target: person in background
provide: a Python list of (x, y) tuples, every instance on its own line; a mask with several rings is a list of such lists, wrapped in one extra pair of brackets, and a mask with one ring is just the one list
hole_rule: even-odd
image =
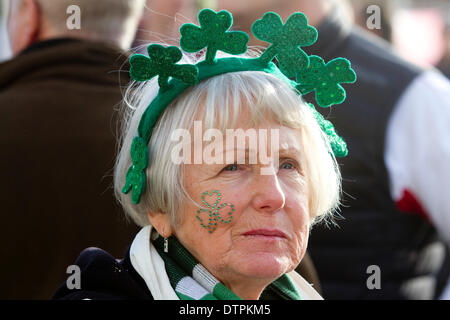
[(0, 144), (2, 151), (1, 163), (2, 227), (0, 253), (2, 269), (0, 299), (50, 299), (56, 285), (67, 278), (66, 271), (76, 256), (88, 245), (103, 246), (118, 254), (122, 254), (136, 229), (124, 223), (121, 210), (114, 200), (111, 175), (115, 157), (114, 108), (122, 99), (122, 88), (129, 83), (128, 73), (120, 73), (127, 59), (126, 51), (133, 40), (145, 1), (111, 0), (14, 0), (9, 2), (8, 33), (14, 58), (0, 65)]
[[(389, 42), (392, 42), (392, 17), (394, 10), (394, 5), (392, 1), (384, 0), (350, 0), (351, 6), (353, 10), (354, 16), (354, 23), (371, 33)], [(368, 28), (368, 18), (372, 15), (376, 16), (380, 18), (379, 24), (380, 28)], [(378, 12), (374, 11), (373, 5), (377, 7)], [(374, 21), (369, 21), (372, 23)]]
[(155, 41), (168, 44), (166, 45), (176, 45), (178, 41), (178, 30), (183, 23), (194, 21), (197, 7), (197, 0), (147, 0), (146, 5), (136, 36), (133, 47), (137, 47), (138, 51), (145, 54), (146, 45), (150, 42)]
[(442, 57), (437, 66), (438, 69), (448, 78), (450, 78), (450, 21), (448, 21), (443, 33), (443, 37), (445, 45), (444, 52), (443, 56)]
[[(348, 87), (348, 98), (343, 105), (323, 112), (324, 116), (333, 122), (338, 133), (346, 139), (350, 156), (339, 160), (342, 169), (344, 198), (341, 214), (343, 219), (338, 221), (339, 229), (320, 225), (312, 231), (308, 250), (317, 269), (324, 299), (418, 299), (449, 298), (449, 281), (450, 207), (447, 201), (450, 188), (450, 151), (448, 142), (450, 135), (450, 83), (434, 69), (424, 70), (407, 63), (395, 54), (389, 44), (353, 25), (349, 16), (342, 9), (348, 2), (331, 0), (259, 1), (218, 0), (218, 9), (226, 9), (235, 13), (236, 28), (249, 31), (253, 19), (268, 10), (277, 11), (285, 20), (293, 10), (304, 12), (309, 18), (309, 23), (318, 27), (319, 39), (313, 46), (303, 48), (307, 53), (321, 56), (326, 62), (337, 56), (349, 58), (358, 77), (356, 84)], [(268, 45), (252, 39), (254, 45)], [(314, 95), (310, 94), (303, 97), (309, 101)]]

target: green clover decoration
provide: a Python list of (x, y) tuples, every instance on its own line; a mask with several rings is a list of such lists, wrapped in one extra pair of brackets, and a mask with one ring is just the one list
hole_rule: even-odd
[(125, 185), (122, 190), (122, 193), (127, 194), (131, 189), (133, 203), (138, 204), (140, 201), (141, 196), (145, 190), (146, 184), (146, 175), (145, 170), (148, 164), (149, 158), (148, 150), (146, 142), (140, 137), (135, 137), (133, 140), (131, 150), (130, 152), (132, 161), (132, 166), (128, 170), (126, 176), (126, 181)]
[(326, 63), (320, 56), (310, 56), (310, 65), (306, 71), (297, 74), (296, 80), (298, 84), (297, 89), (304, 95), (315, 90), (316, 92), (316, 102), (322, 107), (326, 107), (344, 102), (346, 95), (346, 90), (339, 84), (344, 83), (354, 83), (356, 80), (356, 75), (349, 61), (344, 58), (337, 58)]
[(337, 134), (334, 127), (332, 123), (324, 118), (316, 109), (313, 104), (309, 103), (307, 104), (312, 110), (315, 118), (322, 130), (326, 135), (327, 137), (333, 152), (336, 157), (345, 157), (348, 155), (348, 151), (346, 142)]
[(193, 24), (185, 24), (179, 29), (182, 36), (180, 40), (180, 45), (183, 50), (187, 52), (196, 52), (201, 50), (207, 46), (207, 49), (205, 61), (212, 63), (215, 61), (215, 56), (218, 50), (232, 54), (241, 54), (247, 52), (247, 45), (249, 38), (245, 32), (237, 31), (227, 31), (231, 28), (233, 21), (232, 15), (227, 11), (223, 10), (216, 13), (210, 9), (203, 9), (198, 16), (200, 27)]
[[(199, 220), (202, 227), (208, 230), (209, 233), (211, 233), (216, 229), (218, 221), (226, 224), (231, 223), (232, 219), (232, 214), (235, 210), (234, 205), (229, 203), (225, 203), (219, 204), (221, 199), (221, 194), (218, 190), (214, 190), (210, 192), (207, 191), (202, 193), (201, 200), (203, 204), (206, 208), (201, 208), (197, 210), (196, 217)], [(230, 206), (230, 210), (227, 214), (229, 219), (225, 220), (220, 214), (219, 211), (226, 206)], [(205, 200), (205, 196), (212, 196), (215, 194), (217, 197), (214, 203), (215, 204), (211, 204)], [(207, 225), (200, 216), (201, 212), (206, 212), (209, 216), (208, 224)]]
[[(218, 50), (235, 55), (246, 53), (249, 36), (243, 31), (229, 31), (233, 23), (233, 16), (226, 10), (216, 12), (210, 9), (202, 9), (198, 16), (199, 26), (192, 24), (184, 24), (180, 30), (181, 35), (180, 48), (187, 52), (198, 52), (206, 47), (206, 59), (196, 65), (186, 64), (177, 64), (182, 58), (182, 50), (173, 46), (165, 47), (158, 44), (152, 44), (147, 47), (148, 57), (140, 54), (133, 55), (130, 59), (130, 76), (137, 81), (146, 81), (158, 76), (160, 91), (144, 114), (139, 125), (139, 136), (134, 138), (131, 149), (132, 165), (127, 172), (125, 185), (122, 192), (126, 194), (130, 192), (133, 203), (138, 204), (146, 186), (146, 170), (149, 160), (148, 148), (147, 146), (154, 124), (170, 101), (189, 86), (214, 75), (247, 69), (269, 72), (266, 68), (273, 65), (272, 60), (277, 57), (280, 71), (288, 78), (296, 78), (296, 88), (303, 95), (316, 90), (316, 101), (322, 107), (342, 103), (347, 95), (341, 83), (354, 83), (356, 79), (355, 72), (351, 69), (350, 62), (343, 58), (337, 58), (325, 64), (324, 60), (317, 56), (308, 56), (301, 47), (310, 46), (317, 41), (317, 30), (308, 24), (308, 20), (303, 13), (297, 12), (291, 15), (284, 25), (280, 16), (272, 12), (267, 13), (252, 25), (252, 31), (255, 37), (271, 44), (259, 58), (247, 59), (221, 59), (224, 63), (215, 59)], [(219, 204), (222, 195), (216, 190), (202, 194), (202, 201), (205, 206), (197, 211), (197, 216), (202, 226), (211, 233), (215, 230), (218, 222), (227, 223), (231, 222), (234, 205), (227, 203)], [(348, 154), (346, 143), (336, 132), (331, 122), (324, 119), (314, 106), (310, 105), (317, 121), (327, 136), (336, 157), (342, 157)], [(227, 220), (223, 219), (219, 211), (227, 206), (231, 207)], [(214, 204), (210, 204), (204, 200), (206, 196), (218, 195)], [(205, 212), (210, 215), (207, 225), (199, 214)]]
[(290, 16), (284, 25), (280, 16), (273, 12), (269, 12), (264, 15), (262, 19), (256, 21), (252, 26), (252, 31), (257, 39), (273, 44), (265, 50), (260, 59), (268, 63), (276, 56), (278, 58), (280, 70), (289, 78), (295, 77), (298, 72), (308, 67), (309, 63), (308, 55), (299, 47), (305, 46), (309, 46), (313, 44), (317, 41), (318, 35), (317, 30), (308, 24), (308, 20), (304, 14), (300, 12), (295, 13)]
[(139, 54), (131, 55), (130, 62), (131, 66), (130, 75), (135, 81), (147, 81), (158, 75), (158, 84), (161, 89), (165, 89), (169, 86), (168, 82), (170, 77), (175, 78), (189, 85), (194, 85), (197, 81), (198, 69), (195, 65), (185, 64), (181, 65), (175, 64), (182, 59), (182, 54), (180, 49), (174, 46), (167, 47), (157, 44), (150, 44), (147, 49), (149, 57)]

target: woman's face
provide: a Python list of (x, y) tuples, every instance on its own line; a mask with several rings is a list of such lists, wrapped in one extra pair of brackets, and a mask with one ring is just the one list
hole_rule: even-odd
[[(299, 264), (306, 250), (310, 223), (308, 203), (309, 196), (302, 166), (302, 154), (299, 130), (281, 126), (276, 122), (269, 120), (253, 129), (267, 129), (267, 142), (257, 136), (264, 147), (257, 147), (258, 163), (250, 164), (249, 154), (254, 150), (250, 147), (244, 164), (234, 164), (232, 160), (223, 164), (184, 164), (184, 180), (186, 189), (193, 200), (202, 205), (205, 210), (198, 212), (199, 208), (189, 200), (184, 204), (181, 223), (174, 229), (174, 233), (183, 245), (217, 278), (231, 289), (250, 284), (252, 280), (265, 286), (283, 274), (292, 270)], [(270, 130), (279, 130), (278, 157), (272, 145)], [(248, 117), (242, 116), (235, 129), (241, 128), (247, 130)], [(224, 222), (218, 219), (214, 222), (213, 209), (204, 206), (208, 204), (219, 208), (218, 213)], [(234, 147), (223, 147), (224, 154), (237, 153), (236, 143)], [(269, 155), (270, 161), (262, 162), (262, 153)], [(210, 216), (212, 224), (208, 227)], [(262, 174), (261, 169), (266, 171)]]

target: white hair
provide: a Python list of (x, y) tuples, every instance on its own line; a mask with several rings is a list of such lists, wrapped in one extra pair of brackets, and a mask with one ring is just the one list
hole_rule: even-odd
[(126, 214), (141, 226), (149, 225), (148, 212), (160, 212), (169, 214), (173, 225), (180, 222), (178, 215), (185, 200), (193, 201), (184, 188), (182, 164), (175, 164), (171, 159), (171, 151), (178, 142), (171, 141), (170, 137), (173, 131), (180, 128), (190, 130), (198, 117), (202, 117), (204, 129), (215, 128), (222, 130), (234, 127), (235, 121), (246, 107), (250, 113), (250, 121), (257, 124), (268, 114), (282, 125), (300, 130), (303, 161), (301, 165), (304, 169), (305, 177), (309, 190), (309, 208), (312, 221), (316, 222), (330, 215), (338, 207), (341, 191), (341, 179), (338, 167), (327, 139), (314, 117), (310, 107), (306, 105), (292, 87), (280, 78), (267, 73), (255, 71), (245, 71), (224, 74), (210, 78), (188, 89), (169, 105), (160, 117), (154, 128), (149, 144), (149, 163), (146, 173), (147, 180), (146, 190), (137, 206), (132, 203), (130, 194), (123, 194), (121, 191), (125, 183), (126, 173), (131, 164), (130, 149), (133, 138), (137, 135), (137, 128), (142, 115), (149, 104), (157, 94), (158, 88), (156, 79), (140, 84), (133, 83), (127, 93), (122, 112), (122, 124), (120, 141), (114, 176), (114, 186), (116, 197), (123, 207)]
[[(112, 43), (124, 49), (128, 49), (133, 41), (145, 4), (145, 0), (44, 0), (36, 0), (39, 6), (43, 18), (48, 27), (61, 36), (68, 35), (73, 35), (92, 40), (99, 40)], [(81, 28), (78, 30), (68, 30), (66, 23), (69, 16), (67, 9), (71, 6), (79, 6), (81, 15)]]

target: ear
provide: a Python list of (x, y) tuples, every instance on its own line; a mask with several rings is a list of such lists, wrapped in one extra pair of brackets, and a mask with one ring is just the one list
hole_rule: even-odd
[(29, 46), (30, 45), (38, 40), (41, 30), (41, 14), (40, 9), (36, 1), (37, 0), (23, 0), (27, 8), (26, 12), (28, 19), (28, 28), (26, 29), (27, 33), (27, 38)]
[(149, 212), (148, 215), (149, 220), (152, 226), (157, 230), (160, 235), (166, 238), (167, 238), (171, 236), (173, 232), (173, 227), (172, 229), (170, 215), (165, 213), (159, 212)]
[(37, 41), (40, 32), (41, 16), (39, 7), (35, 0), (22, 0), (19, 2), (15, 3), (11, 9), (9, 28), (9, 35), (12, 49), (14, 54), (17, 54), (28, 47), (36, 41)]

